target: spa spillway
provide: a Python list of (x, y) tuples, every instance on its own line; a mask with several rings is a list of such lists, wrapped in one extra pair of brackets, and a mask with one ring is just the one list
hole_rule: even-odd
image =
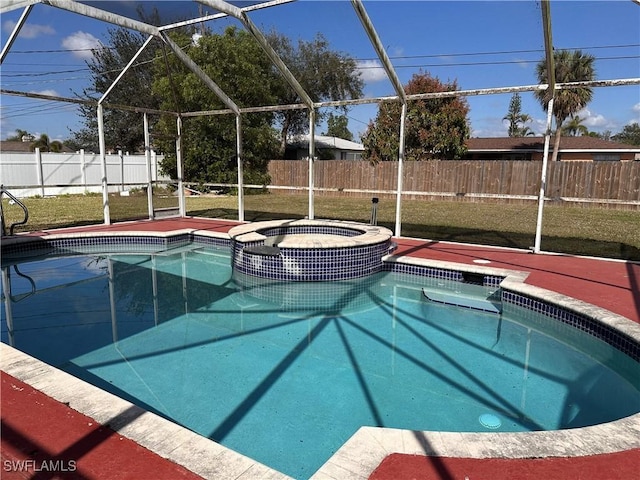
[(232, 265), (234, 273), (274, 280), (291, 281), (333, 281), (365, 277), (382, 270), (382, 258), (387, 255), (392, 247), (392, 232), (386, 228), (351, 222), (320, 220), (278, 220), (274, 221), (258, 222), (234, 227), (229, 232), (232, 245)]

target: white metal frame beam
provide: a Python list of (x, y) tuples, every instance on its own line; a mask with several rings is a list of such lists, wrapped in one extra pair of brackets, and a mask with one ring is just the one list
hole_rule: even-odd
[(366, 32), (384, 68), (387, 75), (393, 86), (398, 98), (402, 105), (399, 132), (398, 169), (397, 174), (396, 197), (396, 204), (395, 227), (394, 232), (395, 236), (401, 236), (401, 217), (403, 178), (403, 170), (405, 155), (405, 133), (407, 110), (407, 97), (403, 87), (388, 56), (368, 14), (361, 0), (351, 0), (352, 5)]
[(314, 103), (313, 101), (273, 48), (268, 42), (266, 38), (259, 28), (252, 22), (243, 10), (222, 0), (197, 0), (201, 3), (207, 5), (231, 16), (239, 20), (254, 37), (272, 62), (278, 69), (286, 80), (310, 110), (314, 108)]
[(134, 30), (158, 37), (159, 33), (158, 27), (151, 25), (126, 17), (103, 10), (71, 0), (44, 0), (40, 3), (42, 3), (61, 9), (76, 13), (85, 16), (103, 21), (125, 28)]
[[(222, 18), (229, 16), (229, 13), (216, 13), (218, 14), (206, 15), (198, 18), (186, 20), (175, 23), (158, 27), (161, 31), (183, 27)], [(243, 12), (248, 12), (294, 2), (298, 0), (274, 0), (239, 8)]]
[[(309, 153), (308, 157), (309, 167), (309, 195), (308, 218), (314, 219), (314, 200), (313, 167), (315, 159), (315, 135), (313, 134), (315, 129), (315, 118), (314, 102), (274, 49), (268, 42), (261, 30), (253, 23), (244, 10), (222, 0), (197, 0), (201, 3), (207, 5), (233, 17), (240, 21), (255, 39), (274, 65), (276, 66), (285, 79), (298, 95), (309, 111), (310, 125), (312, 125), (310, 129)], [(239, 183), (237, 191), (241, 192), (241, 186)], [(240, 171), (239, 176), (240, 182)]]
[[(633, 85), (640, 85), (640, 78), (633, 78), (556, 84), (553, 53), (550, 0), (541, 0), (541, 9), (549, 84), (506, 87), (407, 95), (399, 79), (361, 0), (351, 0), (352, 5), (368, 36), (396, 93), (392, 96), (320, 102), (314, 102), (268, 42), (261, 30), (248, 18), (247, 12), (292, 2), (296, 0), (272, 0), (242, 8), (237, 7), (223, 0), (195, 0), (216, 9), (218, 13), (158, 27), (72, 0), (3, 0), (0, 6), (0, 14), (20, 8), (25, 9), (0, 53), (0, 65), (4, 60), (35, 4), (43, 4), (102, 21), (149, 35), (147, 40), (100, 99), (93, 101), (0, 89), (1, 94), (56, 101), (97, 106), (101, 154), (104, 162), (106, 157), (104, 141), (103, 107), (145, 113), (145, 131), (148, 135), (148, 120), (146, 114), (167, 114), (177, 116), (178, 139), (177, 144), (178, 163), (181, 164), (181, 134), (183, 117), (225, 114), (233, 114), (236, 118), (239, 201), (239, 216), (244, 219), (244, 207), (242, 187), (242, 147), (241, 114), (246, 113), (308, 109), (310, 113), (309, 176), (309, 215), (312, 219), (314, 214), (313, 199), (313, 163), (315, 155), (314, 133), (317, 108), (357, 105), (394, 101), (403, 104), (400, 122), (399, 155), (396, 213), (396, 236), (401, 234), (402, 169), (405, 152), (404, 144), (407, 103), (412, 100), (547, 90), (546, 98), (548, 110), (538, 215), (534, 252), (538, 253), (540, 249), (542, 214), (546, 184), (546, 173), (555, 91), (567, 88)], [(256, 106), (241, 108), (224, 92), (217, 85), (165, 32), (169, 30), (220, 18), (230, 16), (239, 20), (254, 37), (272, 62), (301, 99), (301, 103), (286, 105)], [(153, 38), (158, 38), (168, 46), (184, 64), (219, 97), (227, 108), (218, 110), (181, 113), (107, 103), (108, 96)], [(103, 185), (105, 223), (110, 223), (106, 175), (106, 165), (103, 164)], [(180, 199), (181, 215), (184, 215), (184, 196)], [(178, 172), (180, 184), (183, 172)], [(640, 0), (630, 0), (639, 5)]]
[(20, 8), (26, 8), (34, 5), (41, 2), (41, 0), (3, 0), (3, 2), (0, 6), (0, 14), (1, 14)]
[[(544, 205), (546, 188), (549, 151), (551, 132), (551, 126), (553, 115), (553, 109), (556, 90), (554, 53), (552, 35), (550, 0), (541, 0), (541, 11), (543, 27), (548, 86), (545, 96), (545, 101), (547, 104), (547, 120), (544, 141), (544, 147), (542, 163), (540, 186), (538, 201), (536, 228), (533, 251), (535, 253), (540, 253), (541, 247), (541, 236)], [(559, 124), (556, 128), (560, 128)]]
[(13, 44), (24, 24), (27, 18), (33, 7), (32, 3), (31, 5), (26, 6), (18, 21), (14, 27), (5, 45), (0, 53), (0, 65), (3, 63), (6, 56)]

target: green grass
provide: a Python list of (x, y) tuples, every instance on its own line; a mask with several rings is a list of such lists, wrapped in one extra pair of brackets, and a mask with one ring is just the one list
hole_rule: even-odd
[[(534, 244), (537, 208), (535, 203), (521, 204), (475, 203), (455, 201), (431, 201), (402, 199), (402, 235), (411, 237), (522, 248), (526, 249)], [(640, 260), (640, 209), (629, 210), (609, 209), (593, 205), (585, 207), (547, 204), (544, 211), (541, 249), (549, 251), (633, 260)], [(102, 196), (78, 196), (23, 199), (30, 212), (29, 224), (15, 228), (17, 232), (98, 223), (102, 223)], [(307, 195), (262, 194), (245, 196), (245, 220), (250, 221), (289, 218), (303, 218), (308, 214)], [(371, 198), (315, 196), (315, 217), (369, 222), (371, 211)], [(186, 197), (187, 215), (237, 220), (237, 196)], [(113, 222), (147, 217), (147, 196), (141, 193), (130, 197), (110, 195), (110, 211)], [(378, 205), (378, 223), (393, 229), (395, 224), (395, 199), (381, 199)], [(15, 205), (9, 205), (3, 199), (3, 206), (8, 223), (21, 219), (21, 210)], [(177, 198), (170, 195), (159, 195), (154, 198), (156, 208), (178, 206)]]

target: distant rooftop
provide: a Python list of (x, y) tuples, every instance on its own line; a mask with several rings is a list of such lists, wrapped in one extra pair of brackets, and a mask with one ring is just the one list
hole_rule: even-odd
[[(364, 151), (364, 147), (362, 144), (336, 137), (319, 135), (315, 135), (315, 142), (316, 148), (321, 148), (343, 150), (360, 151)], [(291, 146), (301, 148), (308, 146), (310, 136), (308, 134), (295, 137), (289, 144)]]
[[(480, 151), (511, 151), (516, 150), (520, 151), (541, 152), (544, 148), (544, 137), (497, 137), (493, 138), (471, 138), (466, 141), (469, 152)], [(625, 151), (640, 152), (640, 146), (619, 143), (588, 136), (567, 136), (561, 138), (560, 147), (560, 151), (569, 151), (573, 150), (580, 151), (590, 150)], [(554, 139), (552, 136), (550, 148), (553, 148), (553, 143)]]

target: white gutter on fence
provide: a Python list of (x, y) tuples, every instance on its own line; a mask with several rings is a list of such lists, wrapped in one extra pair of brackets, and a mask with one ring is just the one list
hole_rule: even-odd
[(151, 151), (148, 116), (146, 112), (143, 116), (144, 141), (145, 145), (145, 153), (147, 177), (147, 189), (148, 211), (148, 216), (151, 221), (154, 217), (153, 194), (153, 182), (151, 160)]
[(179, 115), (176, 121), (177, 132), (176, 145), (176, 154), (178, 189), (179, 213), (181, 217), (186, 216), (185, 200), (183, 176), (183, 169), (184, 171), (182, 156), (182, 120)]
[(399, 156), (397, 180), (396, 207), (395, 228), (394, 234), (398, 237), (401, 236), (401, 214), (403, 182), (403, 171), (405, 152), (405, 130), (407, 111), (407, 104), (406, 102), (402, 104), (402, 108), (400, 122), (399, 149)]
[(311, 109), (309, 112), (309, 127), (310, 133), (309, 137), (310, 139), (308, 147), (308, 183), (309, 187), (308, 196), (308, 219), (315, 219), (314, 188), (314, 175), (315, 153), (315, 110)]
[(236, 122), (236, 139), (237, 161), (237, 168), (238, 208), (238, 220), (242, 222), (244, 221), (244, 189), (243, 166), (242, 134), (242, 121), (241, 116), (239, 113), (235, 116)]
[(97, 115), (99, 135), (99, 144), (101, 163), (101, 168), (102, 176), (101, 174), (103, 203), (103, 216), (105, 225), (111, 225), (108, 191), (106, 156), (106, 151), (104, 129), (103, 106), (98, 103), (97, 110)]
[(541, 171), (541, 178), (540, 189), (538, 199), (538, 208), (537, 215), (535, 239), (533, 253), (540, 253), (541, 249), (541, 237), (543, 213), (546, 187), (548, 163), (551, 129), (551, 124), (553, 113), (553, 107), (554, 99), (552, 96), (548, 103), (547, 114), (547, 119), (545, 137), (544, 143), (543, 160)]
[(44, 199), (45, 196), (44, 177), (43, 173), (42, 157), (40, 148), (35, 148), (34, 152), (36, 160), (37, 172), (37, 178), (38, 182), (41, 187), (41, 195)]

